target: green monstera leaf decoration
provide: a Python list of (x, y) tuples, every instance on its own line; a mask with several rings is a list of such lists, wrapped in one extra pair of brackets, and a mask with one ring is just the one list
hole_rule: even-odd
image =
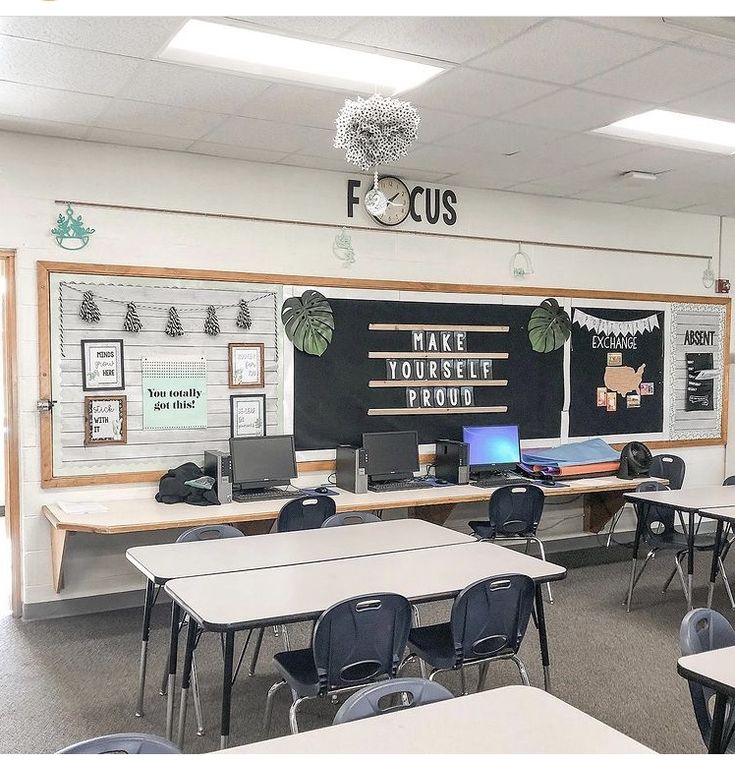
[(534, 309), (528, 324), (529, 339), (534, 351), (544, 353), (552, 352), (562, 347), (571, 334), (571, 319), (564, 309), (554, 298), (546, 298), (540, 306)]
[(331, 342), (335, 325), (332, 309), (324, 296), (315, 290), (307, 290), (299, 297), (292, 297), (285, 300), (281, 312), (285, 333), (297, 349), (311, 355), (320, 356), (324, 353)]

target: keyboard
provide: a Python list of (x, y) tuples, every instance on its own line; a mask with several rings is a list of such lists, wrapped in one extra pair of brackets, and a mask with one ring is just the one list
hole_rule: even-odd
[(400, 480), (402, 481), (384, 482), (378, 482), (370, 485), (368, 490), (375, 492), (389, 492), (402, 490), (429, 489), (433, 488), (433, 485), (424, 481), (410, 480)]
[(255, 502), (263, 500), (274, 500), (278, 499), (283, 500), (306, 496), (308, 494), (300, 490), (285, 490), (277, 488), (267, 488), (267, 489), (249, 492), (233, 493), (233, 501), (242, 503), (247, 502)]
[(533, 484), (530, 480), (518, 477), (506, 476), (495, 476), (471, 482), (471, 485), (480, 488), (495, 488), (507, 486), (516, 486)]

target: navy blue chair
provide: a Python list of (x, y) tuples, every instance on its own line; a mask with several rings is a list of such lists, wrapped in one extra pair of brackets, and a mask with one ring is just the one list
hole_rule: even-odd
[(527, 671), (518, 654), (534, 604), (535, 582), (527, 575), (501, 575), (487, 578), (470, 585), (459, 593), (452, 606), (449, 622), (413, 628), (409, 635), (409, 650), (412, 657), (416, 657), (433, 667), (428, 680), (433, 680), (439, 673), (459, 670), (463, 694), (467, 693), (464, 668), (476, 665), (480, 667), (478, 691), (484, 686), (489, 663), (500, 660), (512, 660), (517, 667), (523, 684), (530, 685)]
[(731, 486), (735, 485), (735, 475), (726, 478), (723, 482), (723, 486)]
[(325, 528), (380, 522), (382, 520), (373, 513), (360, 511), (335, 514), (329, 517), (323, 522), (322, 527)]
[(57, 754), (181, 754), (179, 748), (164, 738), (147, 734), (130, 734), (122, 733), (98, 737), (77, 743), (60, 750)]
[(336, 505), (331, 496), (318, 494), (320, 495), (298, 497), (286, 503), (280, 511), (276, 525), (276, 532), (287, 532), (320, 528), (325, 520), (336, 513)]
[[(727, 647), (735, 646), (735, 629), (721, 614), (709, 608), (698, 608), (687, 613), (680, 626), (679, 640), (682, 657)], [(688, 681), (689, 690), (697, 723), (704, 743), (708, 748), (712, 726), (712, 715), (710, 709), (710, 703), (715, 692), (694, 681)], [(728, 703), (723, 734), (723, 750), (732, 753), (735, 748), (730, 748), (735, 728), (735, 722), (732, 699)]]
[(392, 593), (378, 593), (352, 598), (334, 605), (321, 614), (314, 628), (311, 648), (275, 653), (274, 664), (281, 677), (268, 691), (265, 715), (265, 731), (269, 729), (275, 693), (286, 684), (291, 689), (292, 699), (289, 715), (291, 733), (298, 733), (297, 710), (304, 701), (331, 694), (358, 689), (378, 680), (396, 676), (406, 644), (411, 624), (411, 606), (405, 597)]
[(662, 478), (668, 480), (668, 487), (672, 490), (677, 490), (682, 488), (685, 477), (686, 469), (685, 461), (681, 457), (670, 454), (660, 454), (653, 457), (649, 471), (649, 476), (655, 478)]
[[(235, 538), (241, 538), (245, 536), (243, 532), (234, 526), (222, 524), (193, 527), (186, 530), (177, 537), (176, 543), (183, 543)], [(205, 733), (198, 678), (198, 673), (196, 659), (196, 653), (193, 654), (192, 661), (191, 683), (197, 726), (197, 735), (201, 736)], [(163, 680), (161, 693), (165, 696), (168, 669), (166, 668)], [(184, 615), (179, 627), (179, 632), (188, 621), (188, 617)]]
[(412, 678), (399, 678), (368, 686), (349, 697), (338, 710), (333, 721), (334, 725), (386, 714), (453, 698), (453, 694), (446, 688), (438, 683), (423, 679), (411, 677)]
[[(488, 501), (488, 521), (470, 521), (469, 525), (474, 535), (482, 541), (489, 541), (493, 542), (522, 539), (526, 539), (525, 552), (528, 553), (531, 541), (537, 543), (542, 560), (546, 560), (545, 549), (542, 542), (537, 536), (537, 529), (542, 516), (545, 496), (543, 490), (534, 485), (509, 485), (495, 490)], [(551, 584), (547, 583), (549, 602), (553, 603)]]

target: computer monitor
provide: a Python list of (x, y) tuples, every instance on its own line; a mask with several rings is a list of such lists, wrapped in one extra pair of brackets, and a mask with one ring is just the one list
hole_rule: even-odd
[(494, 426), (475, 426), (463, 427), (463, 441), (469, 445), (469, 463), (471, 475), (484, 472), (496, 472), (506, 470), (515, 466), (520, 462), (520, 447), (519, 430), (517, 425), (496, 425)]
[(289, 485), (291, 479), (297, 477), (297, 470), (293, 436), (289, 435), (230, 438), (230, 449), (233, 484), (244, 490), (262, 489), (268, 487)]
[(362, 439), (365, 456), (366, 473), (372, 481), (394, 481), (411, 478), (419, 469), (418, 438), (417, 432), (413, 431), (395, 432), (364, 433)]

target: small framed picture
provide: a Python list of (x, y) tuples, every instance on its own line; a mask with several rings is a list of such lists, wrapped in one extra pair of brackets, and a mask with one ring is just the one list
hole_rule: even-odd
[(596, 403), (597, 407), (607, 407), (607, 387), (597, 387), (596, 392)]
[(607, 394), (606, 407), (607, 412), (615, 412), (617, 409), (617, 392), (608, 392)]
[(127, 401), (125, 396), (109, 396), (105, 397), (85, 396), (84, 401), (84, 446), (116, 444), (127, 444)]
[(125, 386), (124, 373), (123, 342), (120, 338), (110, 340), (81, 340), (82, 368), (82, 383), (84, 391), (113, 390), (123, 390)]
[(231, 437), (266, 436), (266, 397), (263, 393), (259, 395), (231, 395), (230, 400), (231, 426)]
[(265, 384), (265, 347), (263, 343), (229, 343), (228, 348), (229, 388), (263, 388)]
[(622, 366), (622, 352), (608, 352), (607, 355), (607, 365), (611, 367), (618, 367)]

